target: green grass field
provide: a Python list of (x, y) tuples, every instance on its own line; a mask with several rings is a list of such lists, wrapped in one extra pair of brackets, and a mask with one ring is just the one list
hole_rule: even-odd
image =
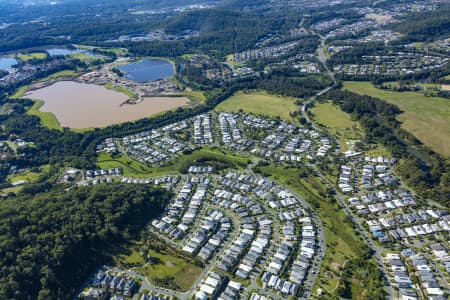
[[(35, 182), (42, 176), (46, 173), (48, 173), (50, 169), (50, 165), (43, 165), (38, 172), (33, 172), (30, 170), (25, 171), (18, 174), (10, 175), (6, 178), (9, 183), (13, 183), (20, 180), (25, 180), (28, 182), (26, 183), (31, 183)], [(16, 194), (20, 192), (24, 187), (25, 186), (17, 186), (15, 187), (11, 187), (1, 190), (1, 194), (6, 195), (9, 193), (14, 193)]]
[(34, 59), (43, 59), (47, 58), (48, 54), (45, 52), (34, 52), (30, 53), (22, 53), (17, 55), (17, 58), (25, 62)]
[[(121, 250), (119, 254), (115, 256), (117, 265), (123, 268), (128, 268), (132, 267), (135, 271), (143, 275), (154, 285), (161, 286), (158, 281), (168, 277), (172, 277), (174, 282), (177, 287), (176, 290), (187, 291), (202, 272), (202, 268), (195, 264), (193, 259), (187, 256), (179, 250), (174, 248), (155, 238), (148, 241), (140, 241), (131, 243), (129, 246)], [(153, 262), (145, 260), (138, 251), (141, 251), (152, 258)], [(154, 260), (158, 260), (157, 264)]]
[(12, 175), (8, 176), (7, 180), (11, 183), (21, 180), (24, 180), (28, 182), (33, 182), (37, 180), (42, 174), (40, 173), (31, 172), (27, 172), (27, 173), (15, 175)]
[(23, 86), (17, 89), (14, 94), (9, 98), (13, 99), (16, 99), (23, 98), (23, 97), (28, 90), (29, 86), (27, 85), (25, 86)]
[(222, 165), (238, 169), (246, 168), (249, 158), (237, 155), (234, 153), (229, 151), (207, 147), (193, 152), (189, 154), (183, 155), (176, 158), (171, 162), (164, 166), (156, 167), (150, 167), (123, 156), (113, 158), (111, 155), (103, 153), (98, 156), (97, 161), (98, 166), (103, 169), (117, 168), (118, 167), (123, 169), (124, 176), (140, 178), (145, 178), (175, 173), (180, 173), (190, 165), (195, 164), (196, 161), (201, 161), (205, 163), (210, 162), (217, 165), (217, 161), (220, 161)]
[(124, 48), (99, 48), (97, 49), (103, 51), (107, 52), (111, 52), (117, 55), (118, 56), (122, 56), (120, 55), (127, 54), (128, 52), (128, 50)]
[(44, 82), (52, 80), (59, 79), (63, 77), (72, 77), (78, 74), (77, 73), (77, 72), (73, 70), (63, 70), (65, 71), (60, 71), (52, 74), (38, 81), (40, 82)]
[(87, 55), (84, 53), (76, 53), (72, 55), (71, 56), (71, 57), (79, 60), (85, 62), (89, 62), (97, 59), (97, 58)]
[(185, 90), (187, 91), (183, 91), (181, 94), (185, 96), (192, 101), (197, 102), (204, 102), (206, 101), (206, 97), (203, 92), (190, 90)]
[(144, 275), (152, 282), (156, 284), (155, 279), (162, 279), (167, 276), (171, 276), (175, 278), (175, 281), (182, 291), (187, 291), (192, 285), (201, 273), (202, 269), (199, 267), (189, 262), (185, 259), (163, 252), (157, 252), (153, 250), (149, 250), (149, 255), (157, 258), (161, 260), (161, 263), (156, 265), (152, 264), (147, 264), (140, 268), (135, 269)]
[(112, 83), (107, 83), (103, 86), (106, 88), (111, 90), (115, 90), (116, 91), (124, 94), (131, 98), (135, 97), (136, 95), (136, 94), (132, 92), (132, 91), (120, 86), (116, 86)]
[(339, 138), (340, 143), (341, 147), (341, 151), (347, 151), (348, 147), (347, 142), (350, 140), (359, 140), (363, 138), (364, 134), (358, 123), (358, 122), (352, 120), (350, 115), (342, 111), (338, 106), (334, 105), (330, 102), (323, 102), (321, 103), (316, 103), (315, 107), (310, 110), (313, 114), (314, 121), (324, 127), (330, 132)]
[(34, 182), (39, 179), (40, 176), (49, 171), (50, 167), (49, 165), (46, 165), (42, 166), (39, 172), (33, 172), (30, 170), (17, 174), (7, 176), (7, 181), (11, 183), (17, 181), (21, 180), (25, 180), (28, 182)]
[(293, 121), (293, 118), (289, 114), (299, 109), (295, 102), (294, 98), (283, 97), (272, 95), (262, 92), (256, 92), (247, 94), (245, 93), (239, 92), (228, 99), (219, 104), (214, 110), (222, 112), (226, 111), (231, 112), (236, 112), (240, 110), (258, 115), (266, 115), (272, 117), (279, 117), (285, 120)]
[(399, 121), (403, 122), (402, 127), (411, 133), (424, 143), (435, 151), (446, 156), (450, 156), (450, 127), (450, 107), (449, 100), (441, 97), (427, 97), (420, 93), (416, 92), (395, 92), (378, 89), (369, 82), (344, 82), (344, 89), (346, 89), (361, 94), (368, 95), (382, 99), (390, 103), (397, 105), (404, 113), (398, 116)]
[(48, 112), (43, 112), (39, 110), (44, 104), (44, 101), (33, 99), (34, 103), (32, 107), (27, 111), (27, 114), (36, 116), (40, 118), (42, 125), (52, 129), (62, 130), (62, 128), (59, 122), (55, 116), (52, 113)]

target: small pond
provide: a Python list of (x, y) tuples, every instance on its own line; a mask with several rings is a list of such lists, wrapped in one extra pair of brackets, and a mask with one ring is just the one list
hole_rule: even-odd
[(0, 57), (0, 70), (5, 70), (18, 63), (18, 62), (15, 58), (5, 57)]

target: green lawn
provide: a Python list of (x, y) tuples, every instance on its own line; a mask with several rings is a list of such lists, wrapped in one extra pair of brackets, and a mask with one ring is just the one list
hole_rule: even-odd
[(334, 105), (330, 102), (322, 102), (320, 103), (316, 103), (315, 107), (310, 110), (313, 114), (314, 121), (319, 124), (326, 128), (326, 130), (330, 132), (339, 138), (340, 143), (341, 147), (341, 151), (347, 151), (348, 147), (347, 142), (350, 140), (359, 140), (363, 138), (363, 132), (358, 123), (358, 122), (352, 120), (350, 115), (342, 111), (338, 106)]
[(34, 59), (43, 59), (47, 58), (48, 54), (45, 52), (34, 52), (30, 53), (22, 53), (17, 55), (17, 58), (25, 62)]
[(240, 110), (258, 115), (266, 115), (272, 117), (279, 117), (285, 120), (291, 121), (295, 120), (290, 116), (290, 112), (298, 111), (298, 107), (295, 103), (295, 98), (283, 97), (272, 95), (262, 92), (247, 93), (239, 92), (228, 99), (219, 104), (215, 109), (216, 110), (222, 112), (226, 111), (231, 112), (236, 112)]
[(149, 167), (124, 156), (116, 157), (112, 157), (108, 154), (100, 154), (97, 159), (97, 164), (101, 169), (106, 169), (119, 167), (123, 169), (124, 176), (143, 178), (158, 176), (173, 173), (180, 173), (187, 168), (187, 167), (200, 161), (205, 164), (209, 164), (229, 167), (239, 169), (246, 167), (249, 158), (237, 155), (234, 153), (226, 150), (216, 149), (210, 147), (206, 147), (188, 154), (179, 156), (165, 166), (155, 167)]
[(106, 88), (112, 90), (116, 90), (114, 91), (120, 92), (126, 95), (131, 98), (135, 97), (136, 95), (136, 94), (132, 92), (132, 91), (120, 86), (117, 86), (112, 83), (107, 83), (103, 86)]
[(380, 98), (390, 103), (397, 105), (404, 113), (397, 117), (403, 123), (402, 127), (411, 133), (424, 143), (435, 151), (446, 156), (450, 156), (450, 127), (450, 103), (448, 99), (437, 97), (429, 97), (417, 92), (395, 92), (378, 89), (369, 82), (344, 82), (344, 88), (354, 92)]

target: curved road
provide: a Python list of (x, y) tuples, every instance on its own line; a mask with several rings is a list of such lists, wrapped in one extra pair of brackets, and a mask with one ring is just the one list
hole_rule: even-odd
[[(329, 181), (315, 166), (308, 164), (308, 166), (318, 174), (322, 181), (326, 185), (336, 192), (336, 196), (335, 197), (346, 214), (352, 221), (356, 227), (356, 229), (370, 248), (371, 248), (377, 261), (379, 269), (382, 272), (385, 285), (386, 295), (388, 299), (392, 299), (394, 296), (392, 287), (389, 280), (388, 273), (383, 261), (382, 249), (375, 245), (369, 235), (362, 226), (360, 221), (349, 208), (346, 204), (344, 195), (336, 190), (334, 184)], [(315, 32), (319, 36), (321, 42), (319, 47), (317, 50), (317, 58), (323, 65), (328, 76), (332, 78), (333, 82), (333, 85), (322, 90), (305, 101), (301, 109), (302, 116), (315, 128), (314, 123), (308, 117), (307, 110), (309, 102), (310, 103), (323, 94), (336, 87), (337, 83), (335, 75), (328, 67), (326, 63), (327, 59), (325, 52), (326, 41), (325, 37)]]
[[(392, 299), (394, 294), (388, 278), (388, 273), (383, 262), (382, 251), (379, 247), (375, 245), (370, 237), (361, 224), (361, 222), (348, 207), (345, 202), (345, 196), (336, 190), (334, 184), (329, 181), (314, 165), (308, 164), (309, 168), (317, 172), (323, 183), (330, 187), (336, 193), (335, 197), (347, 216), (352, 220), (358, 232), (372, 250), (377, 261), (385, 282), (385, 287), (388, 299)], [(303, 198), (285, 185), (278, 182), (276, 183), (288, 190), (301, 201), (301, 204), (311, 212), (311, 218), (315, 226), (317, 232), (319, 244), (318, 252), (315, 256), (303, 286), (304, 292), (300, 299), (307, 299), (311, 298), (312, 290), (317, 278), (326, 250), (326, 242), (321, 221), (317, 214)], [(188, 292), (182, 293), (156, 287), (150, 284), (145, 277), (141, 276), (130, 270), (128, 271), (143, 280), (143, 287), (157, 293), (162, 293), (176, 297), (182, 300), (186, 300), (216, 263), (220, 256), (218, 254), (206, 267)], [(314, 123), (308, 117), (307, 112), (308, 104), (321, 95), (336, 87), (337, 82), (333, 73), (326, 65), (327, 58), (325, 54), (325, 37), (316, 33), (321, 38), (321, 43), (317, 51), (317, 58), (323, 65), (327, 74), (333, 81), (333, 85), (322, 90), (306, 100), (301, 108), (302, 116), (315, 128)], [(278, 300), (283, 298), (278, 294), (264, 289), (257, 284), (257, 275), (262, 271), (262, 264), (252, 276), (250, 286), (246, 289), (247, 291), (254, 290)], [(278, 241), (279, 225), (277, 221), (274, 230), (275, 235), (274, 240)], [(172, 245), (177, 244), (161, 235), (158, 235)], [(272, 211), (263, 205), (267, 212), (271, 213), (275, 221), (277, 220)], [(246, 171), (253, 173), (250, 166)], [(275, 244), (270, 247), (271, 252)], [(225, 247), (230, 243), (230, 239)], [(244, 296), (248, 296), (246, 291)]]

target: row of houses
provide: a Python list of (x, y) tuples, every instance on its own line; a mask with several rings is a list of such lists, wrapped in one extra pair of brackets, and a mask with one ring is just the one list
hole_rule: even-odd
[(169, 137), (169, 134), (187, 128), (187, 123), (184, 121), (162, 127), (161, 132), (157, 130), (146, 131), (128, 136), (118, 139), (115, 143), (120, 145), (119, 149), (124, 149), (122, 155), (123, 154), (141, 162), (152, 165), (163, 163), (169, 159), (175, 157), (188, 148), (187, 144), (174, 138)]
[(105, 169), (91, 170), (87, 170), (85, 175), (87, 179), (92, 179), (98, 177), (108, 176), (115, 175), (122, 175), (123, 171), (121, 168), (112, 168), (110, 169)]
[(413, 267), (415, 274), (419, 280), (422, 289), (428, 297), (435, 299), (449, 299), (443, 295), (449, 292), (440, 284), (436, 278), (434, 268), (430, 264), (428, 260), (421, 254), (415, 254), (408, 257), (408, 261)]
[(226, 239), (231, 228), (231, 223), (229, 219), (224, 217), (224, 213), (215, 209), (211, 209), (203, 218), (199, 227), (196, 232), (191, 233), (190, 238), (183, 247), (182, 250), (192, 255), (199, 254), (199, 256), (205, 260), (209, 259), (211, 255), (222, 243)]
[(190, 166), (187, 171), (188, 173), (195, 174), (199, 174), (206, 175), (212, 173), (214, 170), (212, 166)]
[(194, 118), (194, 143), (196, 144), (205, 145), (213, 143), (213, 135), (211, 125), (211, 118), (209, 114), (203, 114), (205, 115), (200, 115)]
[[(362, 157), (352, 156), (346, 164), (341, 166), (341, 172), (338, 185), (343, 192), (353, 191), (353, 195), (347, 199), (350, 208), (358, 215), (364, 219), (368, 229), (374, 238), (382, 243), (427, 237), (432, 238), (448, 232), (450, 216), (446, 210), (431, 209), (421, 206), (407, 189), (399, 186), (399, 182), (393, 173), (393, 167), (397, 160), (384, 157), (374, 157), (366, 156)], [(375, 183), (380, 178), (374, 179), (375, 174), (381, 175), (383, 181), (379, 184)], [(358, 174), (355, 170), (362, 170), (361, 176), (358, 180)]]
[[(117, 139), (108, 138), (97, 145), (97, 151), (124, 155), (144, 164), (153, 165), (161, 165), (180, 155), (186, 150), (194, 149), (198, 145), (213, 144), (215, 135), (221, 135), (221, 144), (234, 151), (248, 152), (266, 159), (289, 165), (299, 165), (303, 157), (310, 159), (323, 159), (330, 155), (333, 144), (329, 138), (316, 130), (306, 129), (288, 122), (242, 113), (207, 113), (182, 121), (167, 125), (161, 128), (145, 131)], [(218, 121), (218, 126), (213, 126), (214, 121)]]
[(363, 76), (374, 75), (403, 75), (414, 74), (426, 71), (443, 68), (447, 65), (449, 61), (448, 58), (437, 56), (432, 56), (421, 54), (411, 54), (405, 55), (397, 53), (399, 55), (391, 56), (382, 55), (378, 56), (363, 56), (361, 59), (367, 63), (355, 64), (336, 65), (334, 68), (335, 73), (350, 75), (359, 75)]
[(249, 61), (262, 59), (269, 58), (273, 58), (281, 56), (286, 54), (290, 51), (295, 48), (298, 43), (299, 42), (295, 41), (279, 45), (249, 50), (242, 52), (238, 53), (234, 53), (233, 58), (236, 62), (244, 63)]
[(118, 299), (122, 296), (130, 297), (134, 295), (139, 288), (139, 284), (130, 276), (122, 272), (116, 271), (108, 267), (102, 267), (89, 279), (88, 288), (81, 292), (78, 296), (79, 299), (89, 300), (92, 299), (99, 299), (101, 300), (110, 297), (109, 299)]
[(224, 276), (218, 273), (214, 272), (210, 272), (200, 285), (198, 290), (195, 294), (195, 299), (198, 300), (202, 300), (217, 299), (217, 297), (226, 279)]
[(344, 192), (346, 188), (353, 193), (345, 200), (349, 207), (358, 215), (364, 226), (374, 239), (393, 251), (398, 251), (398, 245), (402, 250), (401, 255), (395, 252), (386, 254), (385, 262), (388, 267), (390, 277), (398, 294), (399, 299), (411, 300), (423, 297), (427, 299), (447, 299), (445, 286), (438, 280), (437, 271), (434, 265), (430, 265), (427, 255), (416, 254), (414, 250), (403, 247), (413, 245), (422, 251), (426, 251), (428, 245), (435, 241), (429, 252), (436, 257), (443, 257), (441, 268), (445, 269), (447, 261), (450, 260), (444, 245), (448, 238), (450, 215), (447, 210), (430, 207), (415, 199), (414, 195), (396, 179), (393, 170), (396, 160), (383, 157), (374, 157), (353, 155), (347, 158), (347, 162), (341, 166), (341, 173), (338, 185)]
[(387, 264), (390, 276), (394, 282), (399, 294), (399, 298), (403, 300), (416, 300), (418, 296), (416, 292), (416, 288), (404, 262), (401, 258), (399, 254), (393, 253), (387, 253), (385, 257), (386, 264)]
[(342, 192), (347, 193), (353, 192), (357, 190), (369, 190), (381, 187), (382, 186), (392, 186), (398, 184), (399, 181), (392, 174), (392, 166), (396, 163), (395, 159), (386, 158), (382, 156), (376, 157), (371, 157), (367, 156), (360, 158), (356, 155), (351, 157), (351, 159), (347, 165), (341, 165), (338, 186)]
[(169, 205), (168, 213), (159, 219), (155, 219), (152, 224), (155, 228), (173, 238), (179, 240), (183, 238), (189, 230), (191, 225), (193, 225), (203, 203), (209, 184), (209, 178), (204, 178), (188, 177), (179, 192), (176, 198)]

